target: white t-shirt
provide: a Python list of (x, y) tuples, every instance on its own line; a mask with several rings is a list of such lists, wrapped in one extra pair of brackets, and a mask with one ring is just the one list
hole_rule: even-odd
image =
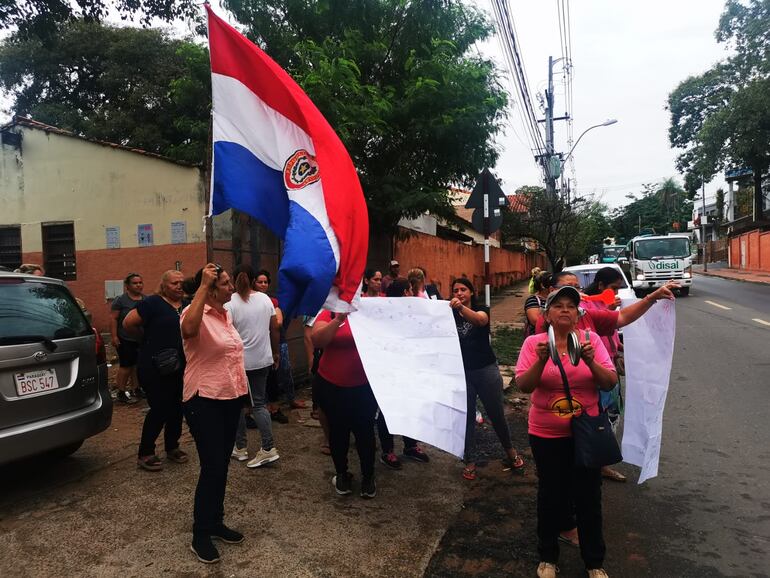
[(261, 369), (273, 365), (273, 359), (270, 338), (270, 325), (271, 317), (276, 315), (275, 309), (270, 299), (265, 293), (253, 292), (249, 295), (249, 301), (245, 301), (235, 292), (225, 307), (231, 313), (233, 324), (240, 335), (244, 345), (244, 354), (245, 370), (251, 370)]

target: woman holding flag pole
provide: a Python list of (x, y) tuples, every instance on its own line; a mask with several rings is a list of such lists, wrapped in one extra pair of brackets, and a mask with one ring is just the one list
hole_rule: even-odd
[(230, 457), (235, 441), (238, 423), (247, 393), (247, 378), (244, 366), (244, 348), (242, 339), (233, 325), (231, 315), (224, 307), (230, 300), (234, 289), (229, 276), (220, 266), (210, 263), (196, 273), (195, 280), (198, 286), (192, 304), (181, 314), (181, 331), (187, 364), (185, 368), (183, 398), (185, 416), (196, 445), (200, 464), (200, 473), (195, 493), (192, 550), (201, 562), (214, 563), (219, 561), (219, 554), (211, 539), (234, 544), (244, 541), (242, 534), (224, 525), (224, 501)]

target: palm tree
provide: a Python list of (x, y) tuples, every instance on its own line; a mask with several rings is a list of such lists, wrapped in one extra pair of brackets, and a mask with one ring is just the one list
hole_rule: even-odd
[(656, 193), (659, 197), (661, 203), (666, 210), (667, 220), (667, 226), (670, 230), (672, 223), (671, 215), (672, 209), (676, 209), (675, 214), (681, 213), (680, 206), (682, 194), (685, 192), (676, 179), (672, 177), (667, 178), (658, 185)]

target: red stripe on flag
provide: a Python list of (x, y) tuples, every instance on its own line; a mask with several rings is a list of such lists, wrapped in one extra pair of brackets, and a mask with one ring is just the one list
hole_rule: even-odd
[(354, 298), (362, 278), (367, 256), (369, 231), (367, 208), (356, 170), (343, 144), (333, 129), (304, 92), (290, 76), (263, 51), (215, 14), (207, 3), (209, 38), (212, 72), (232, 77), (244, 84), (269, 106), (304, 130), (312, 140), (320, 172), (325, 204), (330, 223), (339, 243), (340, 265), (335, 282), (342, 300), (349, 302)]

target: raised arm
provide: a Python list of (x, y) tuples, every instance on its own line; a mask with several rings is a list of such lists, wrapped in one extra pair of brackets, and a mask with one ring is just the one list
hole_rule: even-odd
[(338, 329), (347, 320), (347, 313), (337, 313), (331, 321), (322, 321), (317, 319), (312, 328), (311, 336), (314, 347), (322, 349), (329, 345), (334, 338)]
[(662, 299), (676, 299), (671, 289), (676, 289), (680, 287), (677, 283), (670, 282), (659, 288), (638, 301), (620, 310), (618, 320), (618, 329), (632, 323), (638, 319), (651, 308), (656, 301)]
[(201, 282), (187, 311), (181, 323), (181, 331), (183, 339), (190, 339), (198, 336), (202, 319), (204, 309), (209, 291), (217, 278), (217, 266), (210, 263), (203, 269)]

